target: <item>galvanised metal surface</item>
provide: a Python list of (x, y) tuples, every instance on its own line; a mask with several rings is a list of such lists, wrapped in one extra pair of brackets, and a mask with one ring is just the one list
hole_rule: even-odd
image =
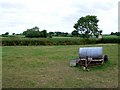
[(101, 47), (82, 47), (84, 48), (79, 48), (79, 57), (84, 58), (89, 57), (93, 58), (97, 58), (101, 57), (102, 59), (102, 54), (103, 48)]

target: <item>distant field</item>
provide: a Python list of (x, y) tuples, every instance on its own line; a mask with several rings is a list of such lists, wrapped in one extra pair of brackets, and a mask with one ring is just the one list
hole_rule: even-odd
[[(26, 36), (22, 35), (8, 35), (8, 37), (13, 37), (24, 38)], [(114, 37), (112, 38), (117, 37), (119, 37), (115, 35), (103, 34), (102, 37)], [(52, 36), (52, 38), (72, 38), (74, 37), (70, 37), (66, 36), (68, 37), (62, 36)], [(78, 38), (80, 37), (76, 37), (74, 38)], [(1, 39), (1, 35), (0, 37)], [(3, 36), (3, 38), (4, 38), (4, 37)]]
[(120, 36), (112, 35), (101, 35), (105, 38), (118, 38)]
[[(33, 88), (60, 88), (64, 88), (68, 87), (73, 88), (113, 88), (118, 86), (118, 44), (100, 44), (96, 45), (77, 45), (57, 46), (3, 46), (2, 49), (2, 56), (3, 62), (2, 60), (3, 66), (3, 78), (2, 82), (3, 88)], [(109, 56), (109, 62), (106, 64), (101, 65), (103, 66), (91, 67), (89, 72), (83, 71), (81, 67), (70, 67), (69, 64), (70, 60), (71, 60), (78, 57), (78, 50), (80, 47), (84, 47), (85, 46), (102, 46), (103, 48), (103, 55), (106, 54)]]

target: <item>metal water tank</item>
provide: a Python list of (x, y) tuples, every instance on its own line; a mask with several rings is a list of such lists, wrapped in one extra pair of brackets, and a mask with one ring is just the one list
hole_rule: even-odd
[(103, 48), (101, 47), (82, 47), (84, 48), (79, 48), (79, 57), (82, 58), (90, 57), (93, 58), (102, 58), (102, 54)]

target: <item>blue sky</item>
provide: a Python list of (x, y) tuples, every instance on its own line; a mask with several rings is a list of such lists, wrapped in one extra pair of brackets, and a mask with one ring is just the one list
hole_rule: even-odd
[(74, 29), (73, 26), (77, 21), (80, 17), (88, 15), (96, 15), (99, 20), (99, 22), (98, 24), (100, 29), (104, 31), (102, 32), (105, 34), (109, 34), (112, 32), (117, 32), (118, 30), (118, 0), (0, 0), (0, 34), (2, 34), (6, 32), (13, 33), (21, 33), (27, 29), (32, 27), (37, 26), (41, 29), (40, 30), (46, 29), (48, 32), (51, 31), (58, 31), (67, 32), (71, 33)]

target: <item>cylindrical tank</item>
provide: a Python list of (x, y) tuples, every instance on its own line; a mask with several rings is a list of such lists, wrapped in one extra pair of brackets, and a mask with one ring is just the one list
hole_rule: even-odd
[(102, 52), (103, 48), (101, 47), (82, 47), (84, 48), (79, 48), (79, 57), (82, 58), (90, 57), (93, 58), (102, 58)]

